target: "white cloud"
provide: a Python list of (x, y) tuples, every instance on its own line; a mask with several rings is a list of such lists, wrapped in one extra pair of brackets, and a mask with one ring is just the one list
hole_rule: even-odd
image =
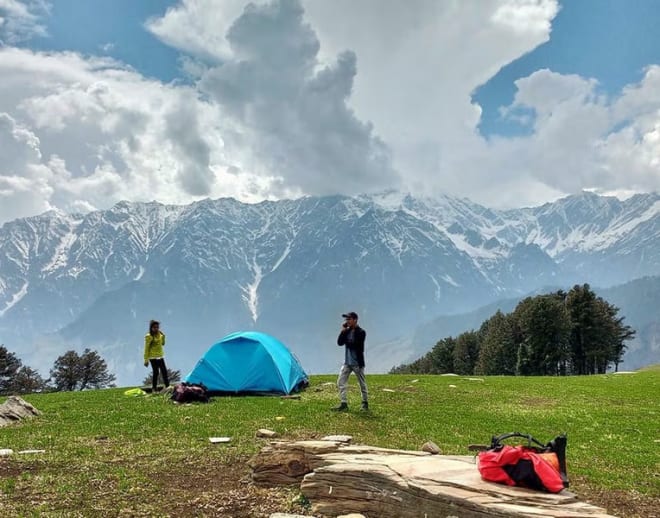
[(535, 113), (534, 131), (532, 135), (507, 141), (500, 139), (494, 147), (495, 152), (504, 152), (504, 157), (511, 166), (510, 181), (515, 182), (517, 178), (528, 176), (563, 193), (586, 189), (604, 192), (633, 190), (644, 191), (660, 190), (660, 81), (660, 66), (653, 66), (648, 68), (640, 83), (626, 87), (620, 97), (612, 99), (597, 93), (597, 82), (575, 76), (568, 76), (542, 70), (516, 82), (518, 90), (510, 110), (522, 105)]
[(165, 135), (171, 143), (177, 160), (177, 180), (186, 193), (196, 196), (204, 196), (210, 194), (215, 179), (214, 174), (210, 167), (210, 146), (201, 134), (197, 111), (198, 107), (194, 99), (181, 98), (176, 106), (167, 114)]
[(7, 113), (0, 112), (0, 154), (2, 161), (0, 172), (0, 222), (12, 218), (31, 215), (48, 210), (51, 206), (48, 201), (52, 192), (49, 181), (52, 172), (41, 164), (41, 154), (39, 148), (39, 139), (28, 129), (20, 125)]
[(520, 34), (541, 35), (548, 35), (551, 29), (551, 22), (559, 10), (559, 6), (556, 2), (547, 0), (510, 0), (497, 7), (492, 16), (492, 21), (503, 26), (507, 27)]
[(557, 0), (518, 0), (442, 2), (419, 0), (413, 5), (393, 0), (336, 0), (328, 2), (285, 0), (247, 5), (246, 1), (185, 0), (145, 25), (159, 38), (185, 53), (181, 61), (194, 82), (188, 85), (161, 83), (108, 58), (0, 47), (0, 141), (0, 221), (56, 207), (66, 210), (106, 207), (122, 199), (186, 203), (204, 196), (232, 196), (248, 201), (304, 194), (349, 193), (397, 186), (403, 177), (404, 187), (427, 194), (442, 192), (469, 198), (490, 206), (517, 206), (538, 203), (586, 188), (602, 192), (660, 190), (660, 66), (650, 65), (643, 78), (614, 97), (602, 96), (594, 79), (540, 70), (517, 81), (513, 104), (501, 110), (504, 117), (527, 120), (530, 135), (484, 139), (477, 130), (481, 108), (472, 102), (471, 93), (508, 63), (548, 40), (558, 8)]
[[(4, 203), (0, 223), (10, 218), (36, 213), (54, 206), (66, 210), (84, 207), (104, 208), (120, 200), (157, 200), (167, 203), (186, 203), (203, 196), (232, 196), (251, 201), (269, 196), (271, 185), (278, 180), (267, 175), (257, 178), (247, 170), (236, 167), (247, 149), (225, 150), (221, 135), (232, 132), (230, 123), (224, 123), (216, 105), (200, 100), (197, 92), (191, 87), (166, 85), (146, 78), (107, 59), (87, 58), (71, 53), (39, 53), (13, 48), (0, 49), (0, 112), (5, 114), (0, 143), (3, 159), (0, 163), (3, 197), (16, 203)], [(24, 201), (32, 186), (36, 202), (30, 204)]]
[(145, 24), (146, 28), (167, 44), (194, 55), (215, 60), (221, 60), (231, 55), (229, 44), (225, 37), (227, 30), (238, 16), (242, 13), (249, 0), (224, 0), (220, 3), (216, 0), (183, 0), (179, 5), (168, 8), (166, 13), (161, 17), (148, 20)]
[[(453, 154), (462, 149), (467, 152), (480, 144), (476, 130), (482, 110), (471, 99), (472, 92), (489, 79), (503, 66), (548, 40), (550, 23), (559, 8), (555, 0), (438, 2), (433, 0), (416, 1), (412, 10), (409, 4), (390, 0), (370, 0), (359, 2), (337, 0), (333, 2), (307, 2), (308, 16), (321, 38), (322, 48), (331, 53), (338, 48), (351, 48), (358, 57), (358, 71), (351, 103), (359, 117), (374, 122), (375, 131), (394, 149), (395, 165), (413, 186), (446, 190), (454, 183), (451, 176), (455, 174)], [(521, 9), (525, 7), (536, 14), (519, 17), (515, 30), (497, 14), (507, 10)]]
[[(373, 140), (359, 143), (364, 149), (381, 147), (384, 167), (392, 167), (384, 160), (392, 155), (394, 168), (403, 174), (410, 189), (448, 191), (465, 195), (455, 177), (456, 167), (466, 162), (459, 152), (468, 153), (485, 144), (476, 131), (481, 111), (471, 100), (472, 91), (512, 60), (548, 40), (551, 22), (559, 9), (556, 0), (514, 0), (494, 2), (465, 1), (454, 3), (419, 0), (413, 6), (392, 0), (378, 0), (318, 2), (288, 0), (251, 6), (251, 11), (277, 8), (290, 16), (275, 20), (282, 31), (277, 41), (271, 39), (273, 32), (255, 24), (249, 37), (251, 44), (271, 46), (270, 53), (289, 46), (302, 32), (282, 30), (302, 7), (311, 32), (309, 44), (320, 43), (319, 53), (313, 47), (307, 66), (336, 68), (337, 56), (357, 56), (344, 99), (355, 113), (355, 121), (365, 121)], [(214, 59), (222, 63), (205, 74), (202, 88), (209, 88), (210, 79), (222, 73), (225, 88), (220, 100), (216, 81), (215, 97), (228, 111), (237, 105), (250, 106), (246, 113), (239, 113), (245, 128), (240, 137), (264, 137), (256, 146), (262, 162), (279, 172), (277, 159), (293, 160), (294, 164), (317, 169), (326, 161), (328, 154), (305, 141), (306, 131), (288, 134), (286, 129), (293, 112), (300, 111), (304, 101), (296, 98), (305, 79), (287, 84), (282, 81), (303, 77), (299, 69), (285, 71), (276, 55), (269, 55), (271, 61), (254, 59), (254, 48), (237, 48), (231, 44), (232, 24), (225, 8), (213, 9), (210, 0), (186, 0), (157, 20), (150, 21), (148, 27), (165, 42), (202, 58)], [(351, 174), (335, 167), (333, 176), (293, 174), (305, 192), (342, 191), (342, 184), (349, 185)], [(267, 117), (279, 117), (285, 129), (282, 140), (294, 146), (301, 142), (309, 157), (284, 146), (272, 149), (279, 134), (266, 124)], [(389, 173), (380, 179), (374, 174), (365, 175), (362, 189), (396, 185), (395, 174)], [(255, 95), (247, 86), (249, 73), (265, 97), (251, 104), (240, 97)], [(267, 98), (268, 91), (277, 87), (290, 94), (288, 113), (281, 113), (282, 102), (274, 94)], [(231, 2), (227, 9), (235, 14), (246, 2)], [(332, 122), (316, 118), (329, 128)], [(300, 124), (300, 113), (292, 119)], [(260, 120), (249, 119), (257, 112)]]
[(44, 0), (0, 0), (0, 47), (3, 43), (8, 44), (14, 44), (21, 41), (27, 40), (35, 36), (45, 36), (47, 32), (42, 18), (49, 12), (50, 4)]
[(209, 68), (202, 76), (199, 86), (202, 92), (211, 96), (241, 131), (239, 139), (226, 139), (227, 146), (249, 145), (253, 159), (248, 163), (254, 170), (271, 171), (282, 178), (283, 185), (309, 193), (323, 194), (374, 190), (397, 183), (398, 179), (391, 166), (389, 149), (373, 132), (371, 125), (358, 120), (347, 105), (356, 72), (356, 56), (350, 51), (342, 53), (330, 64), (319, 68), (317, 58), (320, 44), (313, 30), (303, 19), (303, 9), (296, 0), (283, 0), (262, 6), (250, 4), (228, 30), (227, 37), (233, 56), (221, 65)]

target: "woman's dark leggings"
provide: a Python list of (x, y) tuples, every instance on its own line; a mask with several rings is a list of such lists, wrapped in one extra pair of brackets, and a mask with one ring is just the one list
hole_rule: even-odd
[(158, 377), (159, 369), (163, 379), (165, 387), (169, 387), (169, 381), (165, 361), (162, 357), (157, 359), (150, 359), (150, 363), (152, 368), (153, 373), (152, 378), (152, 388), (154, 393), (157, 389), (158, 381)]

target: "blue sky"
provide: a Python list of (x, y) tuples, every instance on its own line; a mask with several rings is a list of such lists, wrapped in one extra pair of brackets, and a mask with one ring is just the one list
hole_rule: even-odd
[(107, 55), (117, 59), (141, 71), (144, 75), (156, 77), (166, 82), (181, 77), (181, 72), (178, 61), (179, 52), (164, 44), (145, 29), (144, 24), (149, 18), (164, 14), (168, 6), (177, 2), (158, 0), (99, 0), (86, 1), (72, 0), (55, 0), (52, 5), (49, 16), (45, 19), (48, 35), (27, 41), (23, 44), (33, 49), (62, 51), (71, 50), (87, 54)]
[[(491, 79), (476, 89), (473, 99), (483, 107), (482, 121), (478, 128), (486, 136), (494, 134), (505, 135), (529, 133), (530, 127), (500, 115), (499, 107), (510, 105), (515, 93), (514, 81), (539, 69), (546, 68), (564, 74), (576, 74), (598, 80), (599, 88), (611, 95), (616, 95), (626, 84), (638, 81), (648, 63), (660, 63), (660, 2), (656, 0), (574, 0), (561, 2), (561, 9), (553, 22), (550, 40), (505, 66)], [(73, 50), (89, 54), (99, 54), (111, 56), (135, 68), (145, 75), (155, 77), (165, 82), (188, 79), (181, 69), (180, 52), (164, 44), (145, 28), (145, 22), (152, 17), (162, 16), (169, 7), (177, 4), (176, 0), (95, 0), (91, 3), (72, 0), (56, 0), (51, 7), (51, 14), (46, 20), (48, 35), (25, 42), (28, 47), (41, 50)]]
[(498, 113), (498, 107), (510, 105), (515, 92), (514, 81), (542, 68), (548, 68), (561, 74), (574, 74), (598, 80), (600, 89), (610, 95), (615, 95), (627, 84), (639, 81), (643, 74), (643, 69), (651, 63), (660, 63), (660, 2), (656, 0), (574, 0), (561, 2), (561, 9), (553, 22), (552, 31), (549, 41), (504, 67), (497, 75), (476, 90), (474, 98), (484, 109), (483, 118), (480, 129), (485, 135), (527, 133), (529, 128), (522, 127), (514, 121), (508, 121)]
[(623, 197), (660, 188), (660, 0), (463, 0), (457, 3), (434, 0), (260, 0), (250, 5), (248, 0), (0, 0), (0, 151), (5, 159), (0, 166), (0, 222), (56, 208), (67, 211), (105, 208), (121, 200), (186, 203), (207, 197), (231, 196), (243, 201), (398, 189), (419, 195), (457, 195), (494, 208), (536, 205), (584, 190)]

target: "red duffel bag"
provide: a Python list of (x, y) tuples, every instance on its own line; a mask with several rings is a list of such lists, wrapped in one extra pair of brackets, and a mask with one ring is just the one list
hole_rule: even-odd
[[(490, 448), (478, 454), (478, 468), (483, 479), (512, 486), (519, 486), (556, 493), (569, 486), (566, 470), (565, 456), (566, 442), (566, 435), (561, 435), (544, 445), (529, 435), (515, 432), (493, 437)], [(528, 446), (518, 445), (514, 446), (506, 445), (502, 441), (511, 437), (523, 437), (528, 439)]]

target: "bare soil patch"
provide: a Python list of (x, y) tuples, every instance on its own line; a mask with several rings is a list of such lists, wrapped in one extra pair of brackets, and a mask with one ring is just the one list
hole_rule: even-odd
[(196, 464), (178, 466), (176, 472), (154, 473), (153, 477), (162, 488), (161, 493), (164, 497), (160, 511), (165, 515), (178, 516), (217, 516), (239, 518), (256, 518), (267, 517), (274, 512), (288, 512), (296, 514), (307, 514), (307, 510), (298, 501), (299, 491), (295, 488), (264, 488), (256, 486), (251, 482), (250, 469), (247, 465), (248, 456), (230, 464), (210, 466), (200, 466)]
[[(56, 466), (43, 462), (26, 462), (8, 458), (0, 459), (0, 480), (17, 479), (16, 491), (0, 495), (4, 501), (0, 509), (11, 513), (37, 509), (45, 513), (64, 513), (68, 516), (85, 516), (92, 512), (96, 516), (151, 516), (174, 517), (183, 516), (200, 517), (265, 518), (276, 512), (288, 512), (293, 514), (312, 515), (309, 506), (305, 506), (297, 487), (262, 488), (251, 483), (250, 469), (247, 465), (248, 456), (242, 456), (227, 463), (209, 462), (205, 459), (192, 458), (167, 470), (142, 471), (143, 478), (138, 489), (121, 490), (118, 485), (107, 479), (94, 480), (88, 488), (95, 501), (93, 508), (88, 508), (90, 498), (69, 493), (65, 494), (33, 487), (28, 480), (38, 478), (48, 478), (63, 470), (71, 473), (77, 469), (73, 466)], [(591, 488), (585, 481), (571, 479), (573, 487), (580, 485), (579, 495), (581, 499), (605, 508), (612, 514), (625, 518), (660, 518), (660, 503), (657, 497), (641, 494), (633, 491), (599, 490)]]

